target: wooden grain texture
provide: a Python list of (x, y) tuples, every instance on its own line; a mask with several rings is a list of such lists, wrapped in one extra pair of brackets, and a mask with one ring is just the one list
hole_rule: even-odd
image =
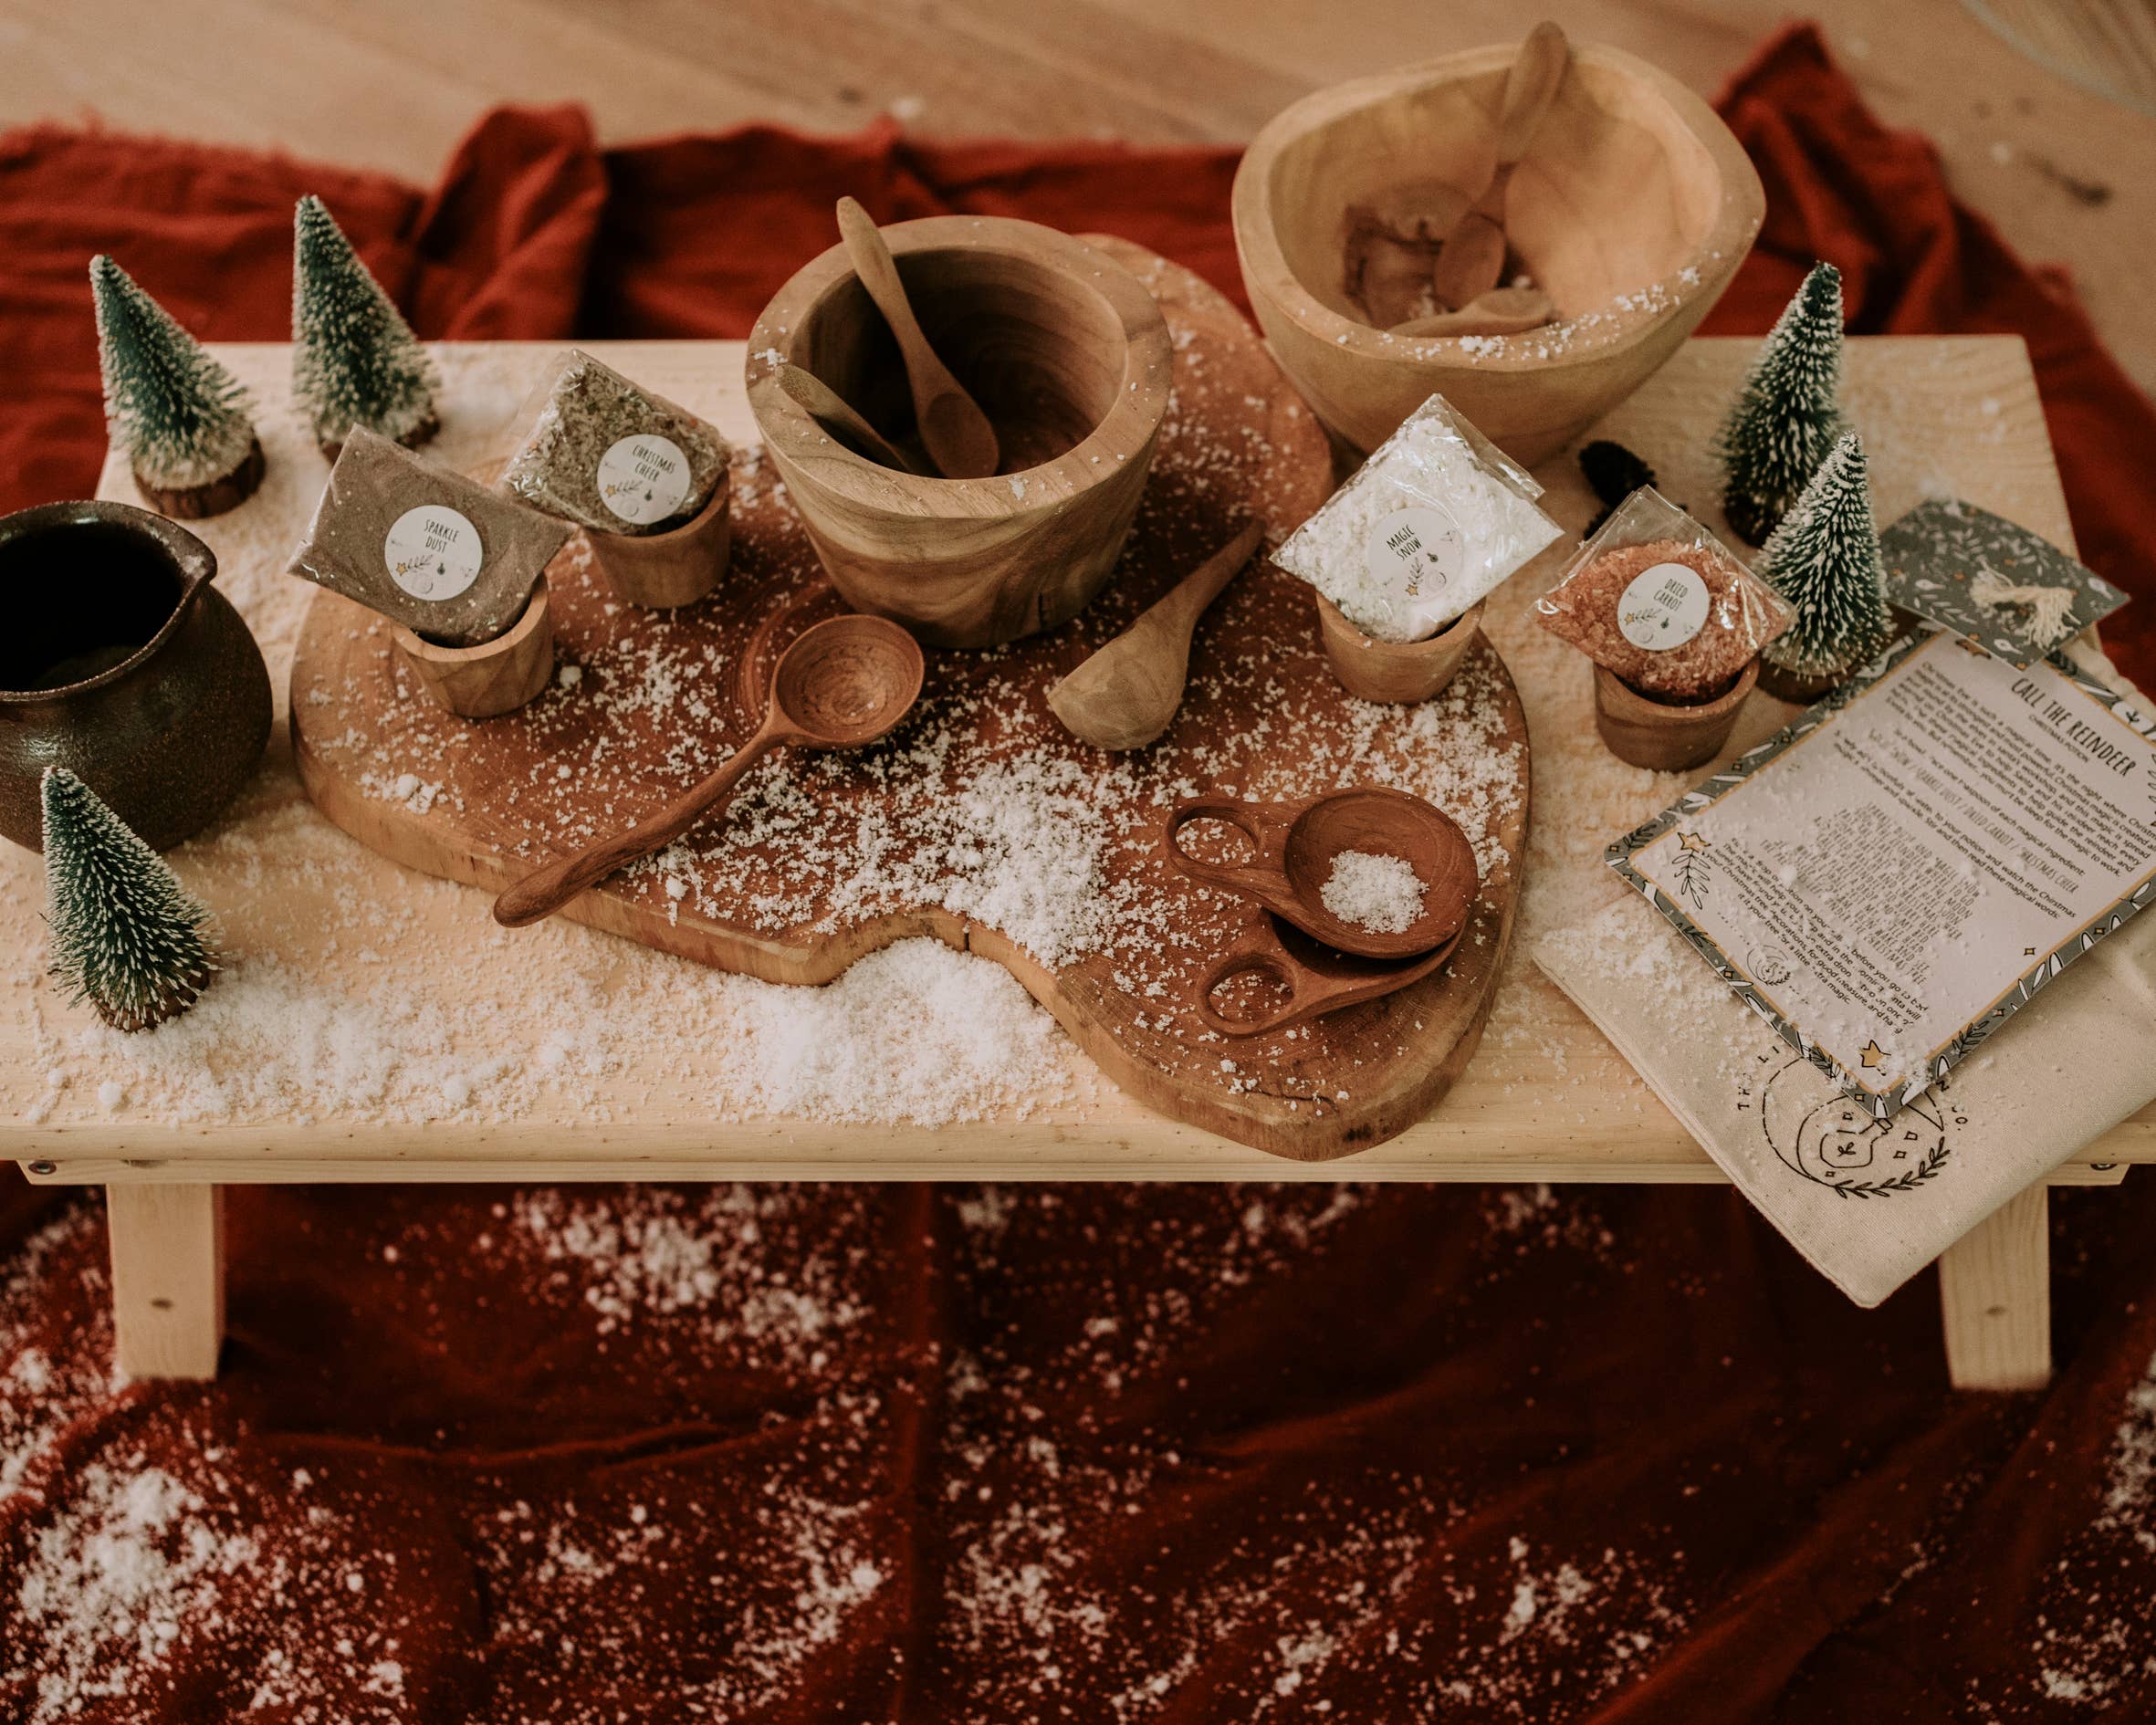
[(473, 647), (450, 647), (429, 642), (402, 625), (392, 626), (389, 636), (399, 656), (426, 691), (449, 712), (470, 720), (495, 717), (527, 705), (548, 685), (554, 664), (554, 641), (547, 578), (539, 578), (521, 616), (503, 635)]
[(1413, 704), (1434, 697), (1448, 686), (1477, 641), (1485, 607), (1481, 601), (1434, 635), (1408, 643), (1383, 641), (1365, 634), (1322, 593), (1313, 592), (1327, 657), (1341, 685), (1357, 698), (1385, 705)]
[(693, 603), (711, 591), (727, 571), (730, 551), (730, 486), (723, 474), (710, 497), (692, 519), (665, 532), (643, 535), (585, 531), (592, 560), (617, 597), (624, 602), (650, 609), (671, 609)]
[(1035, 224), (994, 218), (935, 217), (880, 230), (926, 335), (994, 419), (1001, 468), (989, 477), (947, 478), (896, 470), (832, 437), (781, 382), (789, 363), (811, 371), (906, 451), (926, 450), (899, 346), (841, 246), (806, 263), (769, 302), (750, 337), (749, 402), (767, 447), (832, 582), (852, 606), (904, 622), (928, 646), (989, 647), (1068, 622), (1107, 581), (1137, 508), (1170, 395), (1169, 334), (1151, 297), (1121, 263), (1146, 268), (1148, 256), (1111, 239), (1095, 246)]
[(1667, 361), (1727, 287), (1764, 218), (1764, 195), (1757, 172), (1728, 128), (1700, 98), (1649, 64), (1600, 45), (1578, 45), (1530, 151), (1509, 178), (1504, 240), (1555, 307), (1557, 324), (1507, 338), (1401, 337), (1369, 323), (1348, 276), (1349, 240), (1358, 228), (1404, 235), (1447, 233), (1463, 197), (1491, 176), (1498, 110), (1516, 47), (1502, 42), (1324, 89), (1283, 111), (1257, 133), (1235, 177), (1231, 211), (1245, 288), (1274, 353), (1329, 427), (1355, 449), (1371, 451), (1437, 391), (1511, 455), (1533, 465), (1570, 441)]
[[(1292, 745), (1271, 767), (1331, 777), (1341, 761), (1384, 756), (1324, 665), (1302, 584), (1268, 567), (1247, 577), (1212, 619), (1199, 652), (1200, 686), (1160, 746), (1108, 778), (1104, 757), (1028, 716), (1088, 648), (1088, 629), (1042, 632), (992, 654), (938, 653), (915, 723), (853, 768), (786, 772), (784, 820), (769, 838), (713, 821), (690, 861), (611, 876), (562, 914), (697, 961), (780, 983), (822, 983), (889, 942), (925, 934), (1003, 963), (1119, 1086), (1161, 1112), (1287, 1157), (1334, 1157), (1395, 1134), (1428, 1113), (1470, 1057), (1509, 938), (1526, 827), (1525, 722), (1501, 659), (1485, 643), (1464, 678), (1495, 716), (1486, 735), (1462, 721), (1419, 746), (1490, 748), (1510, 783), (1472, 837), (1490, 857), (1461, 947), (1444, 967), (1379, 999), (1368, 976), (1333, 989), (1340, 1010), (1295, 1031), (1242, 1040), (1228, 1062), (1204, 1013), (1198, 978), (1263, 915), (1237, 898), (1191, 889), (1156, 852), (1158, 797), (1241, 751), (1261, 693), (1267, 710), (1293, 715)], [(406, 701), (368, 625), (333, 595), (312, 608), (292, 673), (292, 707), (300, 774), (316, 806), (369, 846), (418, 869), (497, 889), (595, 843), (603, 861), (617, 855), (623, 791), (676, 807), (675, 713), (627, 726), (564, 691), (528, 716), (481, 729), (450, 727)], [(1176, 387), (1181, 408), (1156, 465), (1147, 509), (1119, 568), (1118, 607), (1146, 603), (1188, 571), (1192, 542), (1210, 548), (1251, 516), (1284, 533), (1328, 493), (1331, 454), (1307, 413), (1282, 416), (1293, 395), (1233, 308), (1188, 272), (1135, 255), (1177, 333)], [(962, 758), (968, 778), (930, 794), (958, 809), (975, 778), (1010, 763), (1026, 775), (1073, 767), (1102, 777), (1109, 837), (1097, 888), (1134, 933), (1072, 955), (1036, 952), (1017, 934), (952, 905), (943, 876), (867, 898), (802, 880), (815, 832), (876, 832), (878, 879), (899, 875), (916, 851), (896, 794)], [(661, 650), (736, 668), (728, 737), (754, 725), (768, 668), (805, 627), (837, 608), (775, 486), (742, 484), (737, 504), (737, 580), (710, 603), (656, 621), (620, 611), (570, 569), (553, 582), (556, 630), (567, 657), (632, 664)], [(422, 811), (380, 795), (377, 759), (382, 751), (438, 763), (448, 790)], [(534, 799), (572, 733), (591, 737), (591, 752)], [(511, 922), (576, 886), (515, 898)], [(662, 815), (650, 823), (666, 843), (681, 824)], [(686, 873), (705, 884), (694, 896), (669, 890)]]
[(1743, 708), (1760, 682), (1759, 661), (1749, 662), (1731, 689), (1713, 700), (1691, 705), (1657, 701), (1631, 688), (1605, 666), (1595, 666), (1596, 717), (1597, 734), (1614, 755), (1630, 764), (1660, 771), (1685, 771), (1701, 766), (1722, 752)]
[[(1538, 807), (1515, 953), (1503, 971), (1481, 1049), (1439, 1109), (1401, 1135), (1342, 1163), (1291, 1163), (1162, 1117), (1110, 1087), (1014, 1116), (940, 1127), (714, 1116), (709, 1060), (653, 1052), (592, 1080), (573, 1096), (537, 1093), (510, 1119), (477, 1112), (424, 1120), (357, 1110), (233, 1114), (182, 1124), (99, 1106), (94, 1083), (71, 1085), (40, 1111), (42, 1074), (89, 1023), (56, 998), (30, 963), (0, 973), (0, 1155), (29, 1165), (33, 1180), (152, 1182), (753, 1178), (1720, 1182), (1721, 1174), (1595, 1028), (1523, 957), (1539, 932), (1594, 915), (1622, 889), (1599, 860), (1603, 844), (1663, 808), (1681, 781), (1638, 772), (1607, 783), (1586, 662), (1535, 626), (1528, 605), (1554, 570), (1539, 565), (1493, 595), (1485, 625), (1516, 671), (1534, 741)], [(518, 985), (508, 946), (484, 946), (474, 964), (442, 966), (485, 922), (485, 900), (379, 859), (312, 814), (279, 742), (235, 819), (174, 857), (187, 884), (215, 901), (232, 939), (340, 988), (360, 989), (381, 968), (425, 978), (426, 1004), (535, 1047), (550, 1032), (552, 1008)], [(1850, 343), (1846, 399), (1868, 444), (1879, 519), (1890, 520), (1935, 489), (1954, 492), (2070, 548), (2073, 539), (2025, 351), (2009, 338), (1875, 338)], [(258, 574), (289, 549), (281, 523), (309, 507), (326, 471), (290, 423), (287, 349), (227, 343), (215, 350), (255, 394), (271, 462), (261, 497), (196, 529), (220, 553), (233, 597), (261, 639), (281, 694), (310, 590)], [(1671, 497), (1707, 510), (1716, 491), (1704, 438), (1753, 352), (1747, 340), (1694, 340), (1599, 429), (1653, 458)], [(739, 380), (740, 349), (717, 367), (694, 344), (602, 343), (599, 356), (741, 440), (754, 437)], [(2051, 1176), (2055, 1184), (2110, 1184), (2122, 1163), (2156, 1161), (2156, 1107), (2089, 1145)], [(507, 403), (521, 399), (517, 351), (444, 347), (436, 359)], [(1599, 507), (1569, 461), (1541, 468), (1550, 513), (1575, 533)], [(514, 446), (510, 427), (463, 414), (444, 426), (445, 455), (461, 467), (488, 448)], [(37, 857), (0, 845), (0, 902), (34, 907), (43, 901)], [(337, 932), (340, 904), (395, 905), (368, 953)], [(1776, 720), (1774, 703), (1755, 696), (1732, 747), (1757, 742)], [(99, 489), (124, 501), (134, 495), (123, 461), (110, 462)], [(13, 923), (26, 944), (41, 939), (30, 907)], [(586, 978), (614, 973), (593, 956), (577, 960)], [(280, 866), (265, 876), (261, 860), (273, 842)]]
[(214, 1184), (153, 1184), (115, 1183), (106, 1190), (118, 1369), (131, 1376), (207, 1380), (215, 1377), (225, 1329), (224, 1198)]
[(2016, 1195), (1943, 1253), (1939, 1263), (1942, 1322), (1950, 1376), (1956, 1388), (2014, 1391), (2041, 1388), (2051, 1375), (2047, 1190), (2039, 1185)]

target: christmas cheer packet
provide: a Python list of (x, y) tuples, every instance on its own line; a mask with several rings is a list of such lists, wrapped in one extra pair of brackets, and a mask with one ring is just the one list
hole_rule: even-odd
[(1874, 1306), (1998, 1208), (2156, 1096), (2156, 916), (2135, 919), (2101, 939), (2031, 1001), (2004, 1033), (1888, 1121), (1851, 1100), (1727, 989), (1642, 898), (1630, 894), (1585, 924), (1544, 937), (1533, 957), (1600, 1029), (1743, 1194), (1815, 1267), (1859, 1306)]

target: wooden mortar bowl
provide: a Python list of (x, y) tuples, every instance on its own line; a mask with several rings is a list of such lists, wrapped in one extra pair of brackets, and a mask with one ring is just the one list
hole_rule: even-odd
[(1422, 216), (1441, 235), (1491, 175), (1501, 91), (1516, 50), (1509, 42), (1470, 50), (1324, 89), (1287, 108), (1260, 131), (1233, 183), (1232, 218), (1246, 289), (1274, 354), (1324, 421), (1344, 440), (1366, 454), (1436, 392), (1523, 465), (1540, 461), (1572, 440), (1664, 363), (1722, 294), (1764, 220), (1764, 189), (1740, 143), (1704, 101), (1657, 68), (1609, 47), (1575, 43), (1563, 86), (1507, 190), (1506, 226), (1512, 251), (1557, 307), (1559, 325), (1505, 338), (1397, 338), (1365, 322), (1345, 293), (1344, 254), (1351, 208), (1371, 209), (1403, 231)]
[(1638, 693), (1602, 665), (1595, 666), (1596, 712), (1598, 732), (1612, 754), (1627, 764), (1661, 771), (1687, 771), (1713, 758), (1726, 744), (1742, 706), (1759, 680), (1760, 661), (1754, 656), (1727, 691), (1709, 702), (1695, 704), (1667, 703)]
[(928, 341), (993, 421), (1003, 454), (1000, 475), (968, 481), (916, 476), (881, 465), (834, 441), (779, 383), (780, 362), (799, 364), (833, 389), (892, 442), (918, 448), (898, 347), (838, 246), (798, 271), (765, 308), (748, 342), (748, 396), (767, 447), (834, 586), (853, 609), (895, 619), (933, 647), (987, 648), (1065, 622), (1090, 601), (1110, 575), (1135, 515), (1169, 394), (1171, 352), (1165, 321), (1145, 286), (1109, 258), (1075, 238), (1036, 225), (1010, 219), (943, 216), (902, 223), (882, 230)]
[(497, 716), (527, 705), (546, 688), (554, 663), (554, 640), (546, 577), (541, 576), (518, 622), (497, 638), (471, 647), (451, 647), (429, 642), (403, 625), (392, 625), (391, 635), (395, 649), (431, 696), (450, 712), (472, 719)]
[(1486, 601), (1480, 601), (1430, 637), (1401, 643), (1370, 637), (1351, 622), (1328, 598), (1313, 590), (1324, 646), (1336, 680), (1349, 695), (1366, 701), (1397, 705), (1419, 703), (1441, 693), (1450, 683), (1478, 636)]

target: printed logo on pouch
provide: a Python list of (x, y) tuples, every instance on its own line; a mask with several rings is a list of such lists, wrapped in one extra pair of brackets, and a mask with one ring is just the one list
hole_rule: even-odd
[(600, 495), (614, 515), (635, 525), (648, 525), (667, 519), (680, 509), (689, 492), (691, 481), (689, 461), (680, 447), (671, 440), (654, 434), (636, 434), (614, 442), (602, 456), (597, 472)]
[(1410, 600), (1441, 593), (1460, 572), (1461, 538), (1456, 523), (1444, 512), (1434, 507), (1418, 507), (1390, 512), (1371, 533), (1366, 547), (1366, 562), (1370, 577), (1383, 588), (1393, 589), (1405, 576), (1405, 593)]
[(1696, 637), (1706, 624), (1711, 601), (1706, 584), (1697, 571), (1685, 563), (1667, 562), (1652, 566), (1635, 578), (1621, 595), (1617, 611), (1620, 631), (1630, 644), (1646, 651), (1661, 652), (1682, 646)]
[(1764, 1079), (1740, 1081), (1739, 1106), (1756, 1109), (1764, 1136), (1780, 1161), (1794, 1173), (1848, 1197), (1868, 1198), (1912, 1189), (1937, 1175), (1949, 1158), (1956, 1132), (1970, 1123), (1957, 1103), (1941, 1093), (1943, 1082), (1882, 1122), (1854, 1100), (1838, 1094), (1818, 1100), (1819, 1073), (1807, 1061), (1780, 1050), (1760, 1057)]
[(388, 574), (400, 589), (415, 598), (432, 602), (454, 599), (470, 588), (479, 574), (484, 555), (480, 534), (469, 518), (455, 509), (436, 505), (424, 505), (403, 513), (392, 525), (383, 541), (383, 557)]

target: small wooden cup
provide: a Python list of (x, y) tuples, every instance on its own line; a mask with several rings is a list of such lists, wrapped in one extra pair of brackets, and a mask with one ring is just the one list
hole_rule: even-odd
[(1596, 667), (1596, 724), (1604, 743), (1615, 756), (1629, 764), (1655, 770), (1681, 772), (1711, 760), (1725, 745), (1743, 705), (1759, 679), (1759, 661), (1755, 656), (1724, 694), (1701, 704), (1668, 703), (1640, 694), (1601, 665)]
[(672, 609), (693, 603), (712, 591), (728, 566), (730, 548), (730, 474), (720, 474), (710, 498), (697, 515), (681, 526), (664, 532), (643, 536), (586, 530), (593, 559), (617, 596), (626, 602), (645, 608)]
[(1802, 706), (1809, 706), (1847, 679), (1847, 674), (1801, 675), (1783, 670), (1763, 657), (1760, 663), (1759, 686), (1762, 692), (1780, 700)]
[(534, 699), (547, 686), (554, 664), (554, 638), (546, 578), (540, 577), (521, 617), (508, 632), (494, 640), (466, 649), (431, 643), (401, 624), (392, 629), (393, 645), (431, 696), (454, 714), (472, 719), (493, 717), (516, 710)]
[(1350, 695), (1364, 700), (1387, 704), (1413, 704), (1434, 697), (1449, 685), (1478, 636), (1484, 603), (1479, 602), (1432, 637), (1408, 643), (1384, 642), (1363, 633), (1323, 594), (1314, 592), (1325, 651), (1338, 682)]

